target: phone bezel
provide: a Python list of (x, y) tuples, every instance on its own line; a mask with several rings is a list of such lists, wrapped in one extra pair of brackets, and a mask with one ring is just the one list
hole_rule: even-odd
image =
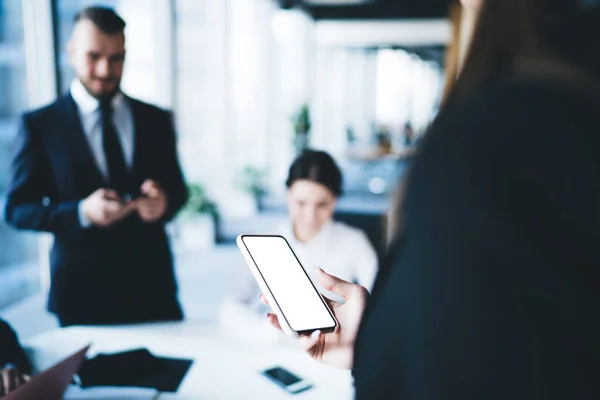
[[(293, 249), (285, 237), (281, 235), (265, 235), (243, 234), (238, 236), (238, 243), (241, 243), (244, 247), (245, 253), (250, 257), (255, 269), (258, 273), (262, 282), (268, 291), (270, 296), (275, 303), (275, 307), (279, 312), (283, 318), (288, 328), (298, 335), (309, 335), (318, 330), (324, 333), (328, 333), (335, 332), (338, 326), (338, 322), (329, 306), (306, 272), (306, 271)], [(333, 326), (331, 327), (316, 328), (298, 331), (294, 330), (288, 320), (272, 292), (262, 273), (250, 251), (244, 241), (245, 237), (256, 238), (279, 238), (283, 239), (299, 264), (303, 272), (313, 288), (315, 292), (319, 297), (323, 305), (329, 314), (333, 321)]]

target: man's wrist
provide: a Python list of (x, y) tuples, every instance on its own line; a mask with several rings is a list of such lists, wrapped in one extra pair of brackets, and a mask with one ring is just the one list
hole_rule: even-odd
[(83, 209), (83, 201), (78, 202), (78, 216), (80, 224), (82, 228), (88, 228), (92, 226), (92, 223), (85, 213)]

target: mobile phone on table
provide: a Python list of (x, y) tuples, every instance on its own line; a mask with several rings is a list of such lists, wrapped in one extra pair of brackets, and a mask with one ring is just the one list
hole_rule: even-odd
[(309, 277), (287, 241), (283, 236), (275, 235), (240, 235), (237, 239), (237, 243), (251, 271), (277, 317), (281, 326), (285, 333), (291, 336), (306, 335), (318, 330), (324, 333), (333, 332), (339, 327), (333, 313)]
[(281, 367), (275, 367), (262, 371), (262, 374), (269, 379), (288, 392), (294, 394), (299, 393), (305, 391), (309, 389), (313, 386), (309, 381), (305, 380), (289, 371)]

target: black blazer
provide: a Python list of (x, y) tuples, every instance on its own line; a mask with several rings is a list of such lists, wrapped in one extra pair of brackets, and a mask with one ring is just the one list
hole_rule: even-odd
[(176, 284), (173, 271), (172, 257), (164, 226), (187, 201), (187, 191), (176, 153), (176, 141), (171, 114), (150, 105), (128, 98), (133, 112), (135, 149), (132, 170), (134, 184), (141, 185), (145, 179), (155, 179), (168, 195), (168, 209), (164, 218), (156, 223), (143, 223), (135, 214), (107, 229), (94, 228), (82, 229), (78, 215), (78, 203), (97, 189), (105, 187), (105, 180), (98, 168), (82, 128), (77, 107), (71, 96), (67, 95), (48, 106), (26, 114), (22, 118), (13, 164), (5, 213), (6, 221), (16, 228), (51, 232), (55, 239), (51, 254), (51, 285), (48, 308), (60, 318), (76, 323), (131, 322), (138, 320), (182, 318), (176, 299)]
[(31, 374), (32, 370), (32, 365), (25, 352), (19, 343), (17, 336), (12, 329), (4, 320), (0, 319), (0, 368), (5, 364), (9, 363), (15, 365), (20, 372), (26, 374)]
[(506, 83), (486, 88), (463, 103), (444, 111), (425, 139), (409, 179), (402, 218), (403, 234), (392, 246), (387, 262), (382, 266), (356, 342), (354, 373), (358, 399), (446, 400), (519, 399), (600, 399), (600, 215), (600, 121), (597, 106), (580, 94), (539, 83)]

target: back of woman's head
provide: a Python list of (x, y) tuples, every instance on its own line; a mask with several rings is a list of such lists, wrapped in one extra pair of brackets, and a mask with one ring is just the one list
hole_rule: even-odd
[(342, 173), (332, 157), (328, 153), (321, 151), (307, 150), (295, 159), (289, 170), (286, 186), (289, 189), (297, 180), (308, 180), (323, 185), (337, 197), (341, 196), (342, 192)]
[(472, 43), (462, 72), (455, 87), (456, 94), (461, 95), (472, 90), (501, 76), (518, 72), (517, 64), (531, 60), (542, 61), (536, 71), (542, 74), (548, 73), (543, 69), (552, 69), (552, 64), (565, 63), (585, 72), (596, 79), (600, 78), (600, 6), (600, 0), (482, 0), (482, 3)]

